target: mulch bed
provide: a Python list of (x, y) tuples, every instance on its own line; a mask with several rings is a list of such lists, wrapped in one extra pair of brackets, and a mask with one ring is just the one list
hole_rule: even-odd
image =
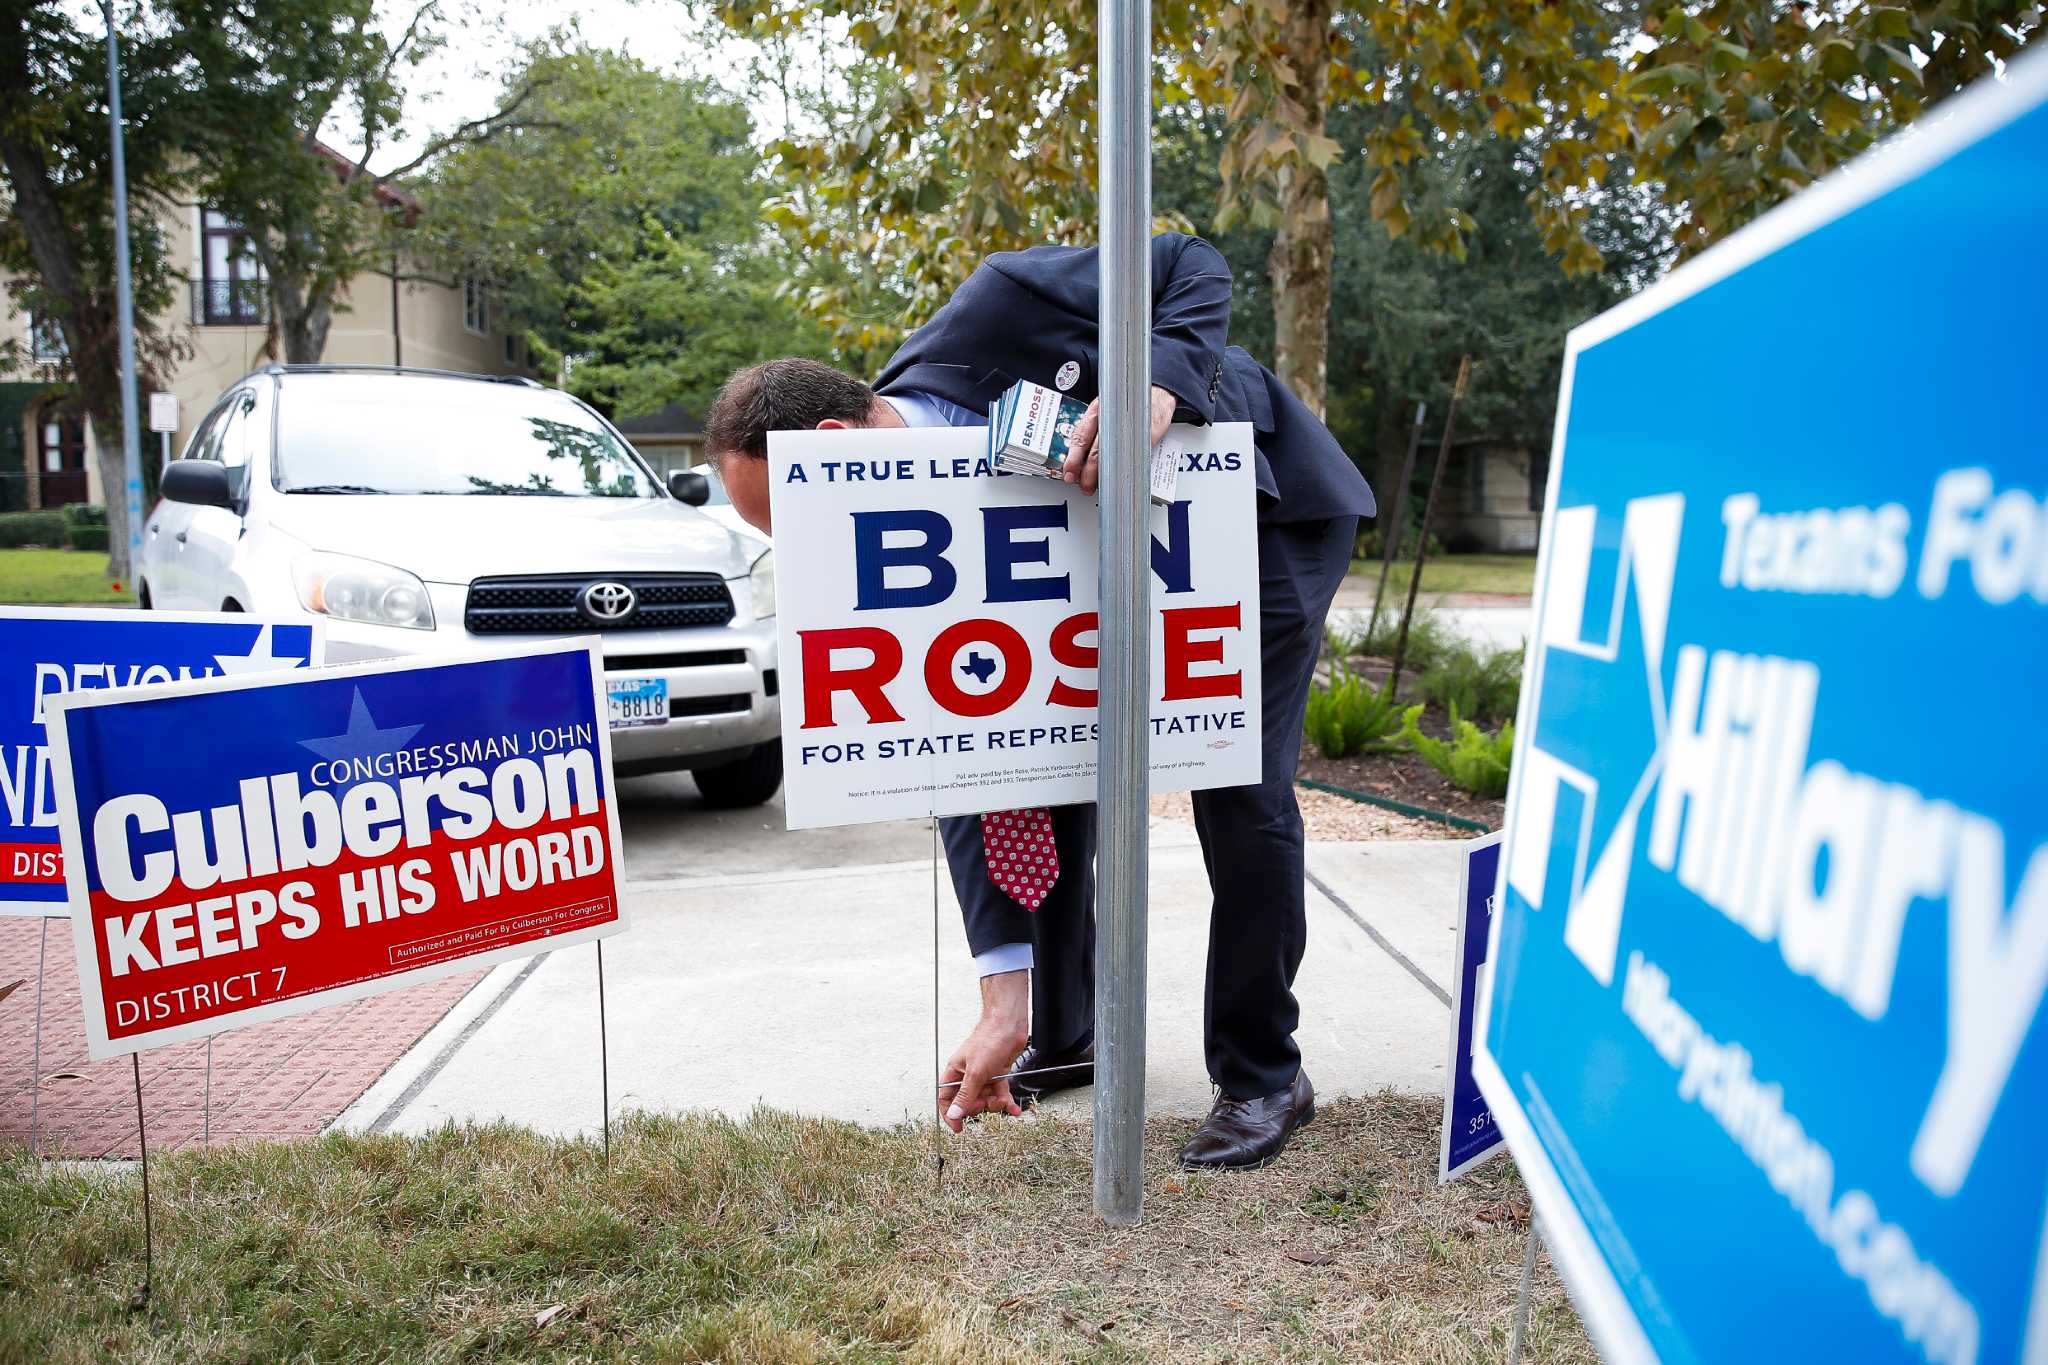
[[(1492, 831), (1502, 827), (1505, 800), (1474, 795), (1454, 785), (1415, 752), (1363, 753), (1335, 760), (1325, 758), (1305, 740), (1296, 776), (1479, 821)], [(1390, 664), (1384, 660), (1361, 655), (1351, 663), (1368, 682), (1376, 685), (1384, 680)], [(1434, 707), (1425, 710), (1418, 723), (1423, 732), (1439, 738), (1449, 738), (1449, 720)], [(1409, 693), (1409, 676), (1404, 672), (1402, 694), (1409, 703), (1424, 700)]]
[(1298, 771), (1298, 776), (1478, 821), (1490, 830), (1500, 828), (1503, 820), (1504, 800), (1476, 796), (1453, 785), (1419, 755), (1407, 752), (1378, 754), (1366, 753), (1339, 760), (1329, 760), (1306, 747)]

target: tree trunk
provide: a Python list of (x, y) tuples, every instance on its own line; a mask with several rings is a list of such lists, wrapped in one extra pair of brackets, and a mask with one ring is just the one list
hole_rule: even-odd
[(130, 563), (130, 535), (128, 517), (126, 464), (118, 399), (110, 393), (104, 405), (81, 399), (89, 420), (94, 441), (108, 529), (108, 579), (127, 586), (138, 566)]
[[(1267, 264), (1274, 294), (1275, 373), (1320, 417), (1325, 413), (1329, 312), (1332, 284), (1333, 241), (1327, 172), (1303, 157), (1288, 167), (1280, 186), (1281, 223)], [(1305, 141), (1324, 132), (1334, 0), (1301, 0), (1289, 7), (1284, 45), (1299, 80), (1289, 91), (1300, 103), (1290, 129)]]
[(288, 364), (315, 364), (322, 360), (332, 320), (331, 300), (318, 294), (300, 292), (290, 313), (281, 315), (279, 333), (282, 342), (284, 362)]
[(314, 364), (322, 361), (333, 315), (334, 284), (294, 268), (258, 232), (253, 245), (269, 279), (272, 308), (272, 335), (281, 350), (284, 364)]
[[(130, 576), (125, 463), (119, 417), (118, 324), (110, 291), (92, 288), (86, 281), (77, 249), (50, 190), (49, 170), (40, 148), (14, 136), (0, 136), (0, 163), (5, 165), (16, 218), (25, 235), (45, 292), (56, 302), (52, 311), (64, 340), (78, 401), (91, 426), (109, 528), (108, 578), (125, 584)], [(0, 61), (0, 71), (13, 72), (17, 52), (9, 45)]]

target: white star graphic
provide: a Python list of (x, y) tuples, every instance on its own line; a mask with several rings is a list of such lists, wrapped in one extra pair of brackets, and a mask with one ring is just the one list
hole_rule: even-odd
[(358, 688), (353, 691), (348, 728), (343, 734), (299, 741), (301, 745), (328, 759), (344, 759), (373, 756), (400, 749), (424, 726), (419, 724), (381, 728), (374, 721)]
[(295, 667), (305, 662), (303, 657), (274, 655), (271, 650), (272, 628), (268, 625), (261, 627), (249, 653), (245, 656), (229, 655), (214, 655), (216, 663), (224, 676), (264, 672)]

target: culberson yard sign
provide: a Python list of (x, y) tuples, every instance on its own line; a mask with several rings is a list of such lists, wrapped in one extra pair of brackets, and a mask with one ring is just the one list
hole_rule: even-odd
[(577, 641), (447, 661), (413, 660), (66, 696), (49, 705), (67, 880), (90, 1054), (108, 1057), (359, 997), (432, 976), (608, 935), (622, 929), (618, 826), (596, 643)]

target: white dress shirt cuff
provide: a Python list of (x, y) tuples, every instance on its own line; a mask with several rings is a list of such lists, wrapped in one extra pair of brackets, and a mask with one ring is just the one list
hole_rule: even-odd
[(1029, 943), (1022, 942), (1000, 945), (976, 956), (974, 960), (980, 976), (984, 977), (992, 975), (1031, 969), (1034, 964), (1033, 946)]

